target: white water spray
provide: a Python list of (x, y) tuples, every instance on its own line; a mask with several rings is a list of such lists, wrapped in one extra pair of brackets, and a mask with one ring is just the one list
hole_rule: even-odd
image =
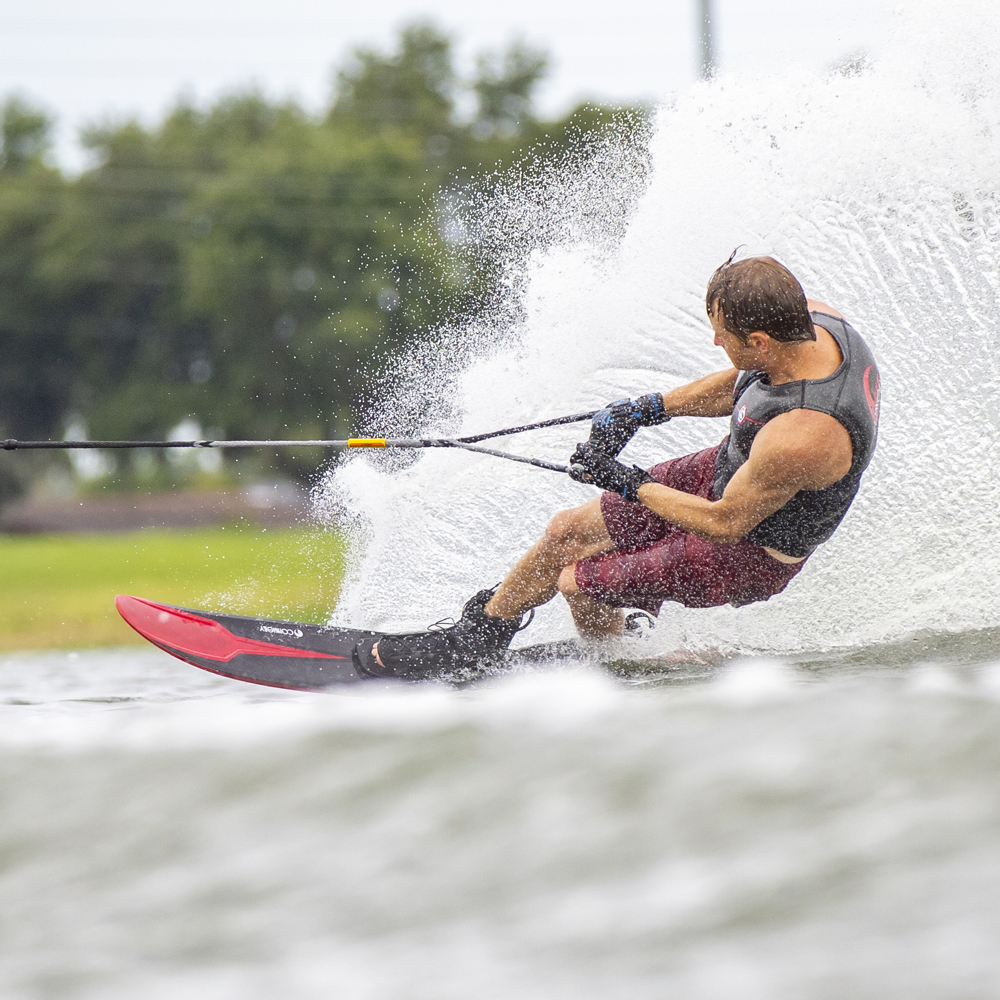
[[(838, 307), (868, 340), (882, 367), (883, 401), (879, 448), (848, 518), (782, 595), (750, 607), (690, 610), (666, 603), (657, 630), (657, 647), (790, 650), (869, 643), (921, 629), (962, 630), (1000, 624), (996, 577), (998, 434), (997, 304), (1000, 239), (996, 165), (1000, 160), (1000, 83), (990, 69), (1000, 55), (1000, 17), (992, 4), (967, 0), (946, 11), (927, 0), (904, 13), (892, 47), (879, 62), (833, 71), (820, 67), (753, 79), (724, 77), (696, 86), (659, 112), (651, 142), (652, 176), (624, 178), (610, 155), (584, 180), (563, 177), (525, 212), (569, 220), (567, 231), (532, 254), (516, 294), (520, 310), (452, 332), (454, 343), (471, 335), (490, 345), (443, 382), (455, 395), (449, 432), (469, 433), (590, 408), (626, 394), (670, 388), (728, 364), (713, 342), (702, 303), (707, 278), (738, 243), (749, 253), (772, 253), (793, 269), (809, 295)], [(498, 581), (558, 510), (590, 500), (595, 491), (554, 474), (454, 452), (430, 452), (408, 468), (385, 472), (366, 458), (354, 458), (328, 479), (318, 497), (321, 507), (363, 512), (363, 551), (336, 613), (336, 622), (384, 628), (415, 628), (458, 611), (471, 592)], [(688, 419), (639, 434), (624, 456), (643, 465), (713, 444), (725, 434), (725, 422)], [(630, 183), (644, 192), (611, 249), (594, 236), (601, 198), (619, 199)], [(583, 427), (528, 434), (512, 442), (521, 452), (564, 462)], [(542, 610), (524, 641), (563, 637), (573, 632), (566, 606), (559, 597)], [(435, 379), (431, 365), (413, 373), (414, 384)]]

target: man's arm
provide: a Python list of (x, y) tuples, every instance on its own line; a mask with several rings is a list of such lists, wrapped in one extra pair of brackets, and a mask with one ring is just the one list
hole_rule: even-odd
[(714, 502), (655, 483), (646, 483), (638, 489), (638, 496), (643, 505), (683, 529), (715, 542), (730, 543), (740, 540), (767, 516), (779, 509), (799, 491), (823, 489), (840, 480), (850, 469), (853, 451), (849, 433), (834, 417), (815, 411), (800, 409), (782, 414), (768, 422), (756, 435), (747, 462), (734, 474), (721, 498)]
[(636, 399), (624, 399), (608, 405), (595, 413), (592, 421), (589, 443), (612, 459), (617, 456), (640, 427), (657, 425), (676, 416), (725, 416), (732, 409), (732, 393), (738, 373), (735, 368), (728, 371), (713, 374), (664, 394), (655, 392), (646, 394)]
[(666, 413), (671, 417), (684, 416), (695, 416), (712, 417), (729, 416), (733, 408), (733, 393), (738, 374), (737, 369), (733, 368), (714, 373), (663, 394), (663, 400)]

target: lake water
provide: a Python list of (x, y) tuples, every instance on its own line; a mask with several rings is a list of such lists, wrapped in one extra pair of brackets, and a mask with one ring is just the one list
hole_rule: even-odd
[(11, 998), (440, 999), (528, 997), (767, 1000), (995, 997), (1000, 989), (1000, 661), (1000, 638), (986, 634), (932, 639), (845, 656), (662, 664), (646, 672), (615, 677), (595, 665), (522, 672), (461, 691), (432, 684), (371, 693), (295, 694), (246, 685), (198, 671), (152, 649), (10, 655), (0, 659), (0, 802), (0, 995)]

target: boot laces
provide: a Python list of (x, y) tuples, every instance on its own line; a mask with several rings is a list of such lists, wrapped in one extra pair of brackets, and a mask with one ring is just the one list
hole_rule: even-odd
[[(458, 623), (454, 618), (444, 618), (428, 626), (425, 631), (430, 632), (445, 632), (455, 627)], [(526, 620), (517, 628), (516, 632), (522, 631), (530, 625), (534, 618), (536, 609), (532, 608), (529, 612)]]
[(430, 632), (445, 632), (455, 627), (459, 623), (453, 618), (444, 618), (427, 626), (425, 631)]

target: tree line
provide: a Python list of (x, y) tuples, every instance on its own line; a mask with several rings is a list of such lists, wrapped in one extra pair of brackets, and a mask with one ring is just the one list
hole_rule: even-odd
[[(180, 101), (155, 128), (128, 121), (92, 127), (82, 137), (94, 165), (74, 178), (48, 164), (50, 119), (22, 99), (10, 97), (0, 111), (0, 437), (60, 437), (70, 420), (84, 421), (92, 438), (156, 439), (188, 416), (219, 437), (327, 437), (349, 432), (366, 369), (442, 323), (467, 313), (488, 297), (491, 275), (483, 269), (446, 267), (442, 246), (449, 238), (435, 195), (442, 185), (481, 184), (515, 162), (554, 156), (624, 113), (586, 104), (559, 121), (541, 121), (533, 98), (548, 66), (545, 54), (519, 42), (479, 58), (472, 80), (457, 74), (449, 37), (419, 23), (400, 32), (393, 52), (356, 50), (338, 71), (329, 107), (320, 114), (249, 91), (231, 94), (204, 108)], [(281, 459), (289, 471), (302, 471), (315, 461), (287, 455)], [(5, 493), (17, 488), (16, 466), (6, 459)]]

